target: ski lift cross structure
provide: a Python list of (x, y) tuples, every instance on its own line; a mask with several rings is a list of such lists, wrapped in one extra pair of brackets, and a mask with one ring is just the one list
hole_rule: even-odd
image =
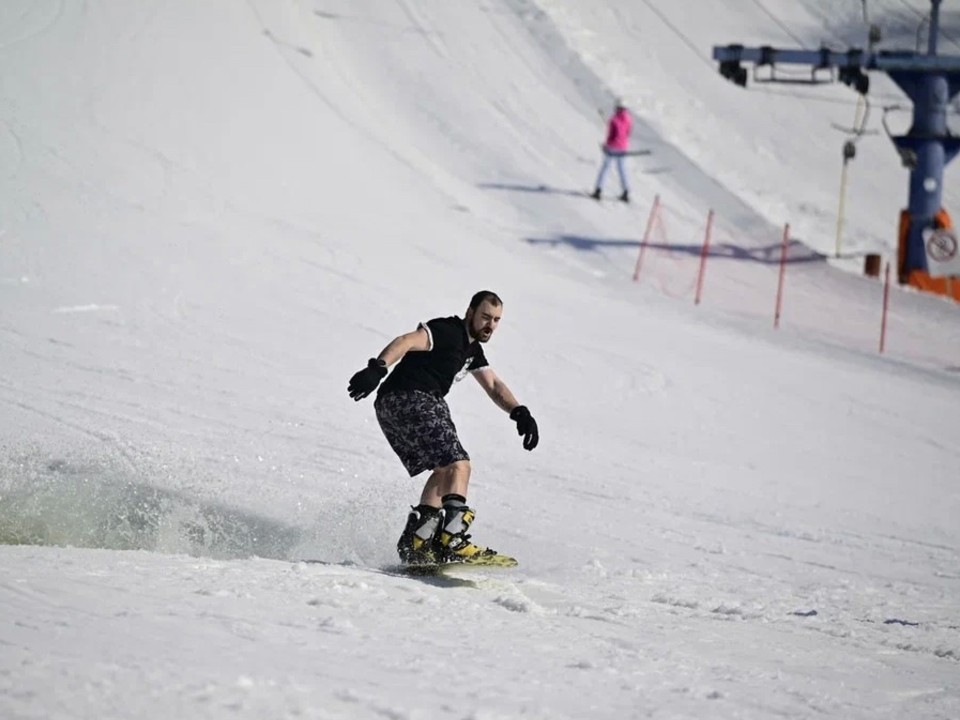
[[(960, 90), (960, 56), (938, 55), (937, 48), (941, 0), (932, 0), (927, 52), (901, 51), (873, 51), (872, 44), (880, 39), (878, 29), (871, 28), (871, 50), (851, 49), (842, 52), (822, 47), (817, 50), (783, 49), (766, 46), (749, 48), (742, 45), (714, 46), (712, 56), (719, 64), (720, 75), (738, 85), (747, 86), (747, 72), (743, 63), (753, 64), (755, 82), (785, 82), (815, 84), (839, 80), (864, 96), (869, 90), (868, 70), (885, 72), (907, 95), (913, 103), (912, 124), (907, 134), (891, 137), (904, 165), (910, 170), (908, 210), (909, 226), (901, 269), (901, 281), (913, 271), (929, 272), (924, 233), (929, 234), (942, 203), (942, 184), (944, 168), (960, 151), (960, 137), (951, 134), (946, 123), (948, 104)], [(810, 68), (809, 79), (799, 75), (777, 75), (777, 65), (804, 65)]]

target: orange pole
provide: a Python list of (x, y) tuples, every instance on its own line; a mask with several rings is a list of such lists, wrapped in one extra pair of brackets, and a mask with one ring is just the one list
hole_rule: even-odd
[(702, 289), (705, 272), (706, 263), (709, 252), (709, 247), (714, 216), (714, 212), (712, 208), (708, 214), (707, 224), (704, 241), (701, 252), (701, 259), (697, 282), (695, 300), (695, 304), (699, 306), (702, 296)]
[(879, 351), (882, 354), (885, 350), (886, 333), (889, 302), (890, 276), (890, 263), (888, 260), (885, 270), (885, 274), (883, 300), (883, 305)]
[(659, 216), (660, 202), (660, 197), (658, 193), (655, 198), (649, 215), (641, 245), (633, 277), (633, 281), (638, 281), (642, 266), (645, 253), (647, 248), (654, 223)]
[(778, 287), (776, 299), (774, 323), (775, 330), (779, 328), (779, 324), (781, 313), (783, 289), (785, 277), (785, 269), (788, 245), (789, 233), (789, 224), (786, 224), (784, 228), (781, 251), (779, 275)]

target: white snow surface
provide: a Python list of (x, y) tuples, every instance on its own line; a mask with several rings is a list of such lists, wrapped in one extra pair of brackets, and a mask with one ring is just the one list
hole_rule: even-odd
[[(460, 718), (960, 718), (960, 314), (954, 302), (892, 287), (885, 353), (879, 351), (883, 283), (860, 273), (866, 251), (891, 259), (908, 177), (884, 133), (862, 137), (850, 173), (841, 259), (835, 253), (841, 146), (857, 112), (856, 94), (842, 85), (730, 85), (709, 58), (713, 44), (862, 45), (864, 4), (853, 0), (137, 0), (4, 0), (0, 13), (0, 718)], [(468, 378), (448, 398), (473, 466), (474, 539), (520, 558), (517, 569), (414, 579), (393, 574), (395, 541), (425, 477), (408, 478), (378, 429), (370, 400), (350, 401), (346, 380), (393, 337), (432, 317), (463, 313), (471, 293), (488, 287), (505, 299), (502, 325), (485, 350), (493, 366), (540, 423), (541, 446), (525, 453), (510, 421)], [(606, 114), (618, 96), (635, 112), (635, 144), (654, 153), (629, 160), (633, 204), (590, 201)], [(925, 1), (870, 0), (866, 10), (885, 30), (884, 48), (914, 47)], [(890, 82), (874, 74), (868, 129), (881, 130), (882, 106), (908, 102)], [(772, 327), (783, 224), (791, 228), (780, 329)], [(655, 195), (664, 206), (637, 283), (631, 280)], [(708, 211), (716, 213), (700, 305), (692, 301)], [(958, 52), (960, 15), (945, 2), (942, 50)], [(944, 204), (960, 207), (950, 167)]]

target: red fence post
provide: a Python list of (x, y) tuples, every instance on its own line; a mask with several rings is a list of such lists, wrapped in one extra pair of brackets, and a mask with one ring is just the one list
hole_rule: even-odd
[(883, 305), (879, 351), (882, 354), (885, 350), (885, 345), (889, 300), (890, 278), (890, 261), (886, 263), (884, 283)]
[(650, 212), (641, 245), (633, 277), (634, 282), (638, 280), (641, 270), (645, 253), (647, 248), (654, 223), (659, 216), (660, 202), (660, 197), (658, 193), (654, 199), (653, 205)]
[(789, 224), (786, 224), (784, 230), (781, 251), (779, 275), (778, 287), (775, 307), (774, 328), (778, 330), (781, 313), (783, 289), (785, 276), (785, 270), (789, 236)]
[(701, 252), (701, 259), (697, 282), (695, 300), (695, 304), (699, 305), (702, 295), (702, 289), (706, 263), (709, 252), (709, 247), (712, 228), (714, 215), (714, 211), (711, 209), (708, 214), (707, 224), (703, 246)]

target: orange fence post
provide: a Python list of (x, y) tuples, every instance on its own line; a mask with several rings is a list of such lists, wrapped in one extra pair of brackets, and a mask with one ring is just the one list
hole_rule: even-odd
[(714, 211), (711, 209), (708, 214), (707, 224), (704, 241), (701, 252), (701, 259), (697, 282), (695, 300), (695, 304), (699, 306), (702, 296), (702, 289), (705, 272), (706, 263), (709, 252), (709, 247), (712, 228), (714, 215)]
[(654, 199), (653, 205), (650, 212), (638, 256), (633, 277), (634, 282), (638, 280), (641, 270), (645, 253), (647, 248), (654, 223), (659, 216), (660, 202), (660, 197), (658, 193)]
[(774, 328), (778, 330), (781, 313), (786, 260), (789, 236), (789, 224), (785, 224), (781, 250), (779, 276), (778, 287), (775, 307)]
[(883, 305), (879, 351), (882, 354), (885, 350), (885, 346), (889, 301), (890, 279), (890, 262), (888, 261), (886, 265), (885, 272), (883, 300)]

